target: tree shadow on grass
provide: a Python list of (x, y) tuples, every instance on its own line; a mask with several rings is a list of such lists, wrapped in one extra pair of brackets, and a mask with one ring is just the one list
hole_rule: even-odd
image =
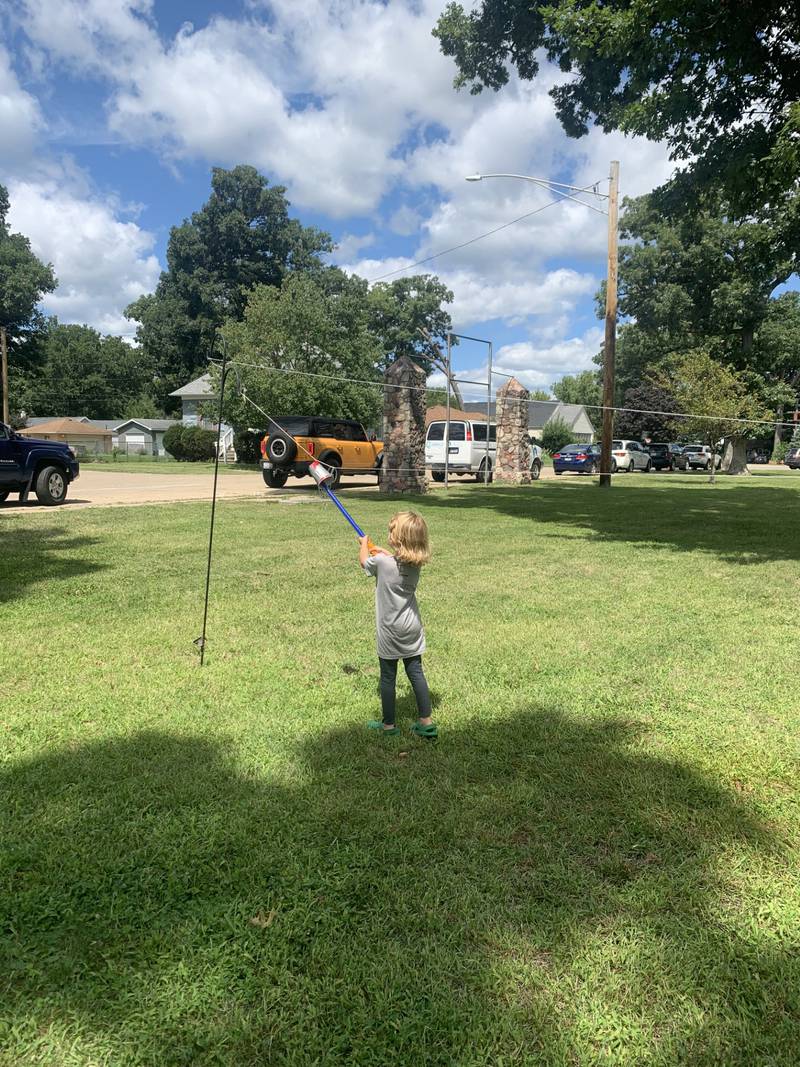
[(21, 529), (5, 530), (2, 534), (2, 549), (0, 553), (0, 602), (7, 601), (23, 596), (30, 587), (40, 582), (71, 578), (103, 569), (105, 565), (87, 558), (84, 549), (98, 543), (98, 538), (86, 536), (69, 536), (64, 527), (31, 525)]
[[(490, 486), (444, 492), (438, 491), (408, 500), (424, 512), (434, 509), (494, 511), (507, 516), (586, 531), (595, 540), (680, 550), (700, 550), (715, 554), (726, 561), (741, 564), (800, 559), (800, 539), (795, 535), (800, 519), (800, 495), (779, 485), (767, 486), (748, 484), (687, 484), (686, 477), (679, 481), (651, 475), (647, 484), (619, 485), (607, 493), (588, 480), (563, 483), (538, 482), (531, 487)], [(554, 531), (549, 536), (564, 537)]]
[(10, 1062), (69, 1062), (168, 1065), (345, 1064), (382, 1065), (531, 1063), (796, 1064), (800, 962), (794, 952), (777, 950), (735, 899), (726, 912), (726, 859), (734, 848), (741, 863), (780, 860), (779, 845), (741, 799), (690, 768), (642, 753), (636, 723), (585, 724), (552, 709), (528, 708), (503, 723), (476, 722), (471, 730), (451, 731), (436, 745), (375, 737), (358, 727), (337, 730), (300, 745), (272, 782), (260, 762), (216, 741), (152, 732), (69, 748), (5, 769), (0, 780), (4, 809), (0, 995)]

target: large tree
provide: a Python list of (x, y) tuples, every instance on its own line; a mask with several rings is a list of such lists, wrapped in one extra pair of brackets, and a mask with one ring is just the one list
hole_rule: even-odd
[(579, 404), (591, 407), (595, 407), (601, 404), (602, 391), (598, 372), (586, 370), (576, 375), (567, 375), (552, 385), (552, 391), (555, 397), (564, 403)]
[(61, 324), (51, 318), (36, 341), (37, 365), (20, 374), (16, 381), (19, 405), (30, 416), (85, 416), (90, 418), (111, 419), (132, 415), (159, 414), (149, 397), (154, 370), (145, 353), (114, 336), (102, 336), (90, 326)]
[[(429, 376), (435, 370), (447, 375), (447, 334), (452, 328), (451, 318), (444, 306), (453, 302), (453, 293), (434, 275), (415, 275), (388, 283), (379, 281), (369, 289), (369, 324), (381, 346), (384, 366), (405, 354), (422, 367)], [(455, 372), (450, 372), (450, 382), (457, 406), (464, 407)]]
[(483, 0), (467, 10), (459, 3), (449, 3), (434, 29), (444, 53), (455, 58), (458, 69), (456, 85), (469, 85), (473, 92), (505, 86), (512, 66), (525, 80), (537, 77), (544, 56), (572, 77), (560, 80), (550, 91), (561, 123), (569, 136), (584, 136), (594, 123), (606, 131), (619, 130), (668, 143), (672, 158), (683, 164), (684, 174), (677, 180), (685, 193), (697, 187), (722, 186), (736, 205), (796, 206), (795, 183), (798, 172), (797, 126), (800, 117), (792, 107), (800, 98), (800, 10), (797, 0), (762, 0), (732, 4), (703, 0), (675, 4), (674, 0)]
[[(367, 425), (373, 425), (382, 407), (383, 397), (380, 371), (382, 352), (379, 341), (371, 329), (365, 282), (333, 268), (318, 274), (289, 273), (280, 287), (260, 286), (251, 291), (242, 322), (229, 321), (223, 332), (235, 372), (226, 391), (226, 419), (238, 429), (252, 428), (269, 429), (269, 419), (287, 415), (318, 415), (359, 419)], [(238, 395), (233, 383), (237, 380), (244, 388), (247, 400)]]
[[(0, 184), (0, 350), (11, 353), (13, 368), (15, 356), (22, 354), (19, 362), (28, 362), (30, 353), (25, 353), (25, 344), (30, 341), (30, 336), (41, 324), (42, 318), (37, 309), (37, 305), (45, 294), (54, 290), (57, 285), (52, 265), (42, 263), (32, 252), (29, 240), (21, 234), (9, 232), (7, 217), (10, 205), (7, 189)], [(3, 397), (4, 406), (11, 409), (10, 397)], [(21, 404), (15, 402), (14, 409), (19, 410)]]
[[(760, 421), (768, 415), (758, 399), (753, 396), (746, 378), (731, 367), (723, 365), (701, 347), (687, 352), (654, 373), (654, 384), (674, 395), (678, 411), (689, 417), (672, 420), (675, 435), (689, 436), (706, 444), (714, 451), (719, 441), (724, 440), (721, 470), (733, 474), (746, 473), (746, 439), (760, 434)], [(712, 462), (709, 480), (714, 481), (716, 468)]]
[(785, 405), (794, 405), (800, 383), (800, 303), (797, 295), (789, 292), (775, 298), (776, 289), (797, 270), (797, 250), (781, 227), (766, 221), (740, 220), (728, 216), (725, 203), (710, 197), (706, 208), (672, 221), (664, 218), (649, 195), (627, 203), (621, 226), (626, 241), (620, 249), (620, 313), (628, 320), (621, 325), (617, 353), (618, 396), (639, 385), (651, 369), (697, 348), (749, 375), (750, 386), (781, 421)]
[(217, 330), (225, 321), (242, 319), (250, 291), (256, 286), (278, 287), (291, 272), (324, 270), (320, 256), (333, 248), (329, 235), (289, 217), (284, 187), (272, 185), (252, 166), (237, 166), (233, 170), (213, 169), (211, 196), (203, 207), (180, 225), (172, 229), (167, 249), (167, 270), (162, 273), (155, 292), (141, 297), (127, 308), (126, 314), (140, 323), (136, 336), (144, 351), (154, 360), (160, 377), (160, 399), (166, 403), (169, 392), (205, 370)]

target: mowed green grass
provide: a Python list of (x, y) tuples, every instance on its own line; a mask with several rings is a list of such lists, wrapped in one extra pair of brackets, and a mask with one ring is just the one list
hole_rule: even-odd
[[(200, 669), (192, 641), (200, 633), (209, 507), (202, 505), (44, 511), (0, 519), (0, 831), (0, 1062), (4, 1065), (475, 1065), (796, 1065), (800, 1060), (800, 896), (798, 892), (798, 575), (800, 499), (797, 481), (625, 476), (607, 493), (578, 478), (515, 489), (467, 485), (415, 501), (430, 525), (434, 555), (418, 590), (430, 648), (425, 661), (442, 736), (436, 745), (412, 739), (408, 683), (401, 684), (401, 739), (374, 737), (363, 725), (378, 713), (371, 584), (355, 565), (356, 542), (341, 516), (314, 496), (219, 505), (206, 666)], [(357, 518), (378, 540), (397, 504), (371, 493), (343, 491)]]

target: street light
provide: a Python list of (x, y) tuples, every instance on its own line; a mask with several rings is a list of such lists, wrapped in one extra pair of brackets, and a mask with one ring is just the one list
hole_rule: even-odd
[[(545, 178), (509, 173), (474, 174), (465, 177), (467, 181), (474, 182), (489, 178), (508, 178), (527, 181), (547, 189), (563, 199), (568, 199), (608, 217), (607, 285), (606, 290), (603, 395), (603, 422), (601, 442), (601, 464), (600, 485), (608, 488), (611, 484), (611, 446), (613, 431), (614, 380), (617, 306), (617, 236), (619, 165), (618, 161), (611, 161), (608, 194), (597, 193), (597, 184), (581, 187), (553, 181)], [(608, 212), (579, 198), (571, 193), (589, 193), (599, 198), (608, 200)]]

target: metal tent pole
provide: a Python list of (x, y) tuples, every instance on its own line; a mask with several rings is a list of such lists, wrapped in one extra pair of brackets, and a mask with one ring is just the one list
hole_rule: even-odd
[(202, 633), (201, 637), (196, 641), (200, 648), (200, 665), (203, 666), (206, 641), (206, 633), (208, 610), (215, 517), (221, 432), (223, 409), (224, 390), (227, 372), (227, 351), (225, 342), (223, 337), (218, 417), (217, 442), (213, 483), (211, 516), (209, 532), (207, 566)]

